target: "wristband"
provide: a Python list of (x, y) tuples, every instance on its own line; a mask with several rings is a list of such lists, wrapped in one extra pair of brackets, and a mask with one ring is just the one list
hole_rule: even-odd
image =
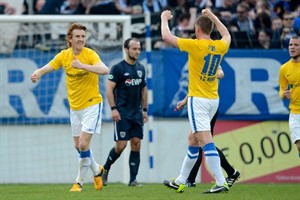
[(147, 112), (148, 111), (147, 108), (143, 108), (143, 112)]
[(113, 110), (117, 109), (117, 106), (113, 106), (112, 105), (111, 110)]

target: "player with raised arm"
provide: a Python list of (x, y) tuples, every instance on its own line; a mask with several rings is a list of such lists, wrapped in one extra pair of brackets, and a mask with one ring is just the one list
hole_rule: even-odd
[[(188, 53), (188, 69), (189, 73), (188, 96), (188, 115), (191, 128), (194, 135), (195, 144), (199, 144), (204, 152), (207, 164), (215, 180), (215, 185), (209, 190), (203, 193), (216, 193), (228, 191), (229, 187), (222, 172), (219, 155), (212, 138), (210, 123), (218, 108), (219, 103), (218, 86), (217, 71), (223, 57), (228, 51), (231, 41), (231, 37), (227, 29), (215, 15), (208, 9), (202, 9), (202, 15), (196, 19), (195, 29), (196, 39), (192, 39), (178, 38), (170, 32), (168, 21), (172, 19), (172, 13), (168, 10), (163, 11), (161, 15), (161, 30), (164, 41), (183, 51)], [(164, 184), (178, 192), (184, 191), (186, 181), (190, 172), (196, 161), (199, 151), (199, 146), (189, 146), (187, 153), (182, 165), (180, 174), (174, 181), (165, 181)], [(211, 40), (210, 35), (213, 30), (214, 24), (222, 36), (221, 40)]]
[[(226, 179), (227, 183), (230, 188), (240, 177), (240, 172), (233, 168), (226, 158), (222, 151), (216, 147), (220, 157), (221, 167), (224, 169), (228, 176)], [(197, 160), (188, 176), (187, 180), (185, 185), (188, 187), (195, 187), (196, 185), (195, 180), (201, 164), (202, 162), (202, 148), (200, 148), (199, 151)], [(184, 108), (187, 103), (188, 96), (185, 97), (185, 98), (177, 103), (175, 110), (180, 110)], [(196, 144), (194, 144), (195, 140), (192, 131), (190, 131), (188, 136), (189, 142), (188, 146), (199, 146)], [(212, 136), (213, 136), (214, 128), (218, 114), (218, 109), (216, 113), (210, 123)], [(217, 78), (221, 80), (224, 76), (224, 73), (221, 67), (222, 66), (219, 66)]]
[(79, 168), (77, 178), (70, 191), (73, 192), (80, 192), (88, 169), (91, 168), (94, 175), (94, 186), (96, 190), (101, 190), (103, 186), (102, 180), (103, 166), (97, 164), (93, 157), (92, 152), (90, 149), (90, 144), (93, 134), (97, 133), (99, 134), (101, 130), (102, 112), (103, 99), (99, 92), (98, 77), (100, 75), (106, 75), (109, 71), (106, 65), (101, 60), (96, 52), (89, 48), (85, 47), (86, 35), (86, 27), (80, 24), (74, 23), (69, 28), (66, 35), (67, 49), (63, 50), (59, 53), (47, 64), (41, 68), (34, 71), (31, 77), (33, 83), (37, 82), (43, 75), (57, 69), (63, 68), (66, 75), (66, 83), (68, 95), (68, 100), (70, 107), (70, 114), (71, 128), (75, 146), (79, 154)]

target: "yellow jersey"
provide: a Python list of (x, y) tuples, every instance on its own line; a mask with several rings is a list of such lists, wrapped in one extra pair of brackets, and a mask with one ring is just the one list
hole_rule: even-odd
[(188, 96), (200, 97), (204, 98), (215, 99), (219, 98), (218, 91), (218, 83), (217, 74), (218, 68), (221, 62), (224, 55), (228, 50), (229, 46), (226, 42), (221, 40), (189, 39), (182, 38), (178, 38), (178, 44), (180, 51), (184, 51), (188, 53), (188, 74), (189, 81), (188, 92)]
[[(62, 51), (55, 56), (53, 60), (50, 61), (50, 66), (55, 70), (59, 70), (62, 66), (66, 74), (66, 83), (68, 94), (68, 100), (71, 110), (80, 110), (99, 103), (103, 101), (102, 97), (99, 91), (99, 87), (98, 82), (99, 81), (98, 74), (80, 69), (75, 69), (77, 68), (72, 67), (72, 62), (74, 58), (74, 55), (71, 47), (67, 49)], [(94, 65), (101, 61), (101, 60), (97, 53), (91, 49), (84, 47), (78, 56), (77, 54), (75, 58), (81, 62), (81, 63), (85, 64)]]
[(280, 69), (279, 76), (279, 85), (280, 87), (279, 92), (280, 98), (286, 88), (290, 87), (290, 90), (291, 94), (289, 108), (292, 113), (296, 114), (300, 114), (300, 62), (296, 63), (292, 62), (292, 59), (282, 65)]

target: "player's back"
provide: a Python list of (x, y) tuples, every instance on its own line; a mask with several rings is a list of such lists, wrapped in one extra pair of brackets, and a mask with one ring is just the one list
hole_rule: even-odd
[(189, 81), (189, 96), (194, 96), (208, 98), (218, 98), (218, 90), (217, 71), (223, 57), (228, 50), (229, 46), (224, 41), (220, 40), (210, 40), (200, 39), (202, 40), (194, 39), (178, 39), (178, 43), (180, 50), (188, 53), (188, 59)]

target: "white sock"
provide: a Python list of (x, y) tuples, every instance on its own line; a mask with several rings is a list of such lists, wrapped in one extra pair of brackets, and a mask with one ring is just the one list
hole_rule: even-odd
[(92, 150), (90, 148), (90, 159), (91, 163), (90, 168), (92, 171), (94, 176), (98, 175), (100, 173), (99, 169), (99, 165), (95, 160), (93, 156)]
[(220, 163), (220, 158), (218, 153), (215, 147), (214, 143), (207, 143), (203, 148), (204, 153), (207, 164), (212, 174), (215, 179), (216, 183), (218, 186), (222, 186), (226, 181), (224, 176), (222, 170)]
[(180, 170), (180, 175), (175, 179), (175, 183), (178, 185), (181, 184), (185, 184), (188, 177), (191, 171), (197, 160), (199, 152), (199, 147), (189, 146), (188, 149), (187, 153), (182, 164), (181, 171)]
[(81, 186), (83, 186), (84, 179), (91, 164), (90, 158), (88, 157), (84, 157), (86, 158), (79, 158), (79, 167), (78, 174), (76, 180), (77, 183), (80, 183)]

